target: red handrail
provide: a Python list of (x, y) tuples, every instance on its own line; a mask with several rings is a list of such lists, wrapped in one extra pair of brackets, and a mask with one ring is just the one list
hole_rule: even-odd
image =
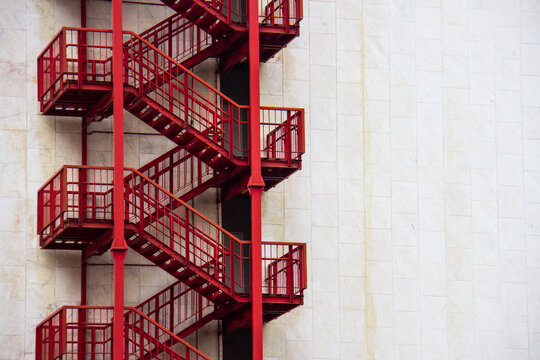
[(202, 29), (179, 14), (174, 14), (138, 35), (156, 48), (176, 61), (180, 63), (194, 56), (214, 44), (215, 40), (212, 36)]
[(200, 186), (207, 181), (210, 181), (215, 175), (214, 170), (209, 166), (179, 146), (177, 146), (143, 166), (138, 171), (176, 196), (179, 197)]
[[(225, 156), (232, 160), (245, 158), (247, 154), (247, 145), (242, 135), (248, 128), (248, 106), (241, 106), (214, 88), (167, 55), (140, 37), (130, 32), (125, 32), (125, 43), (124, 78), (128, 86), (135, 89), (140, 96), (159, 111), (169, 114), (171, 121), (176, 122), (179, 129), (189, 126), (197, 130)], [(49, 52), (45, 51), (38, 62), (41, 69), (39, 74), (41, 110), (53, 105), (55, 96), (63, 90), (66, 85), (111, 86), (111, 69), (112, 39), (110, 30), (101, 30), (74, 28), (64, 28), (50, 47)], [(299, 123), (292, 128), (282, 133), (283, 144), (290, 143), (292, 147), (274, 145), (274, 154), (282, 154), (274, 158), (287, 161), (298, 160), (302, 152), (303, 114), (301, 109), (289, 109), (264, 107), (260, 110), (263, 121), (261, 128), (261, 138), (270, 139), (267, 135), (277, 128), (285, 129), (285, 125), (294, 121)], [(263, 144), (262, 151), (263, 155), (269, 153)], [(54, 61), (44, 55), (51, 55)], [(265, 119), (273, 119), (268, 124)]]
[[(258, 0), (259, 16), (259, 22), (264, 25), (281, 26), (289, 27), (290, 26), (297, 26), (302, 18), (302, 0)], [(211, 11), (218, 19), (227, 23), (241, 25), (245, 24), (247, 19), (246, 0), (193, 0), (196, 4), (202, 7), (207, 11)], [(166, 3), (174, 3), (174, 1), (169, 1)]]
[[(125, 186), (126, 218), (142, 232), (151, 236), (168, 248), (176, 252), (209, 281), (231, 296), (245, 296), (249, 290), (249, 274), (244, 272), (242, 264), (249, 261), (249, 241), (240, 240), (223, 228), (135, 169), (126, 168)], [(59, 176), (64, 186), (61, 210), (49, 224), (43, 224), (41, 235), (42, 243), (51, 236), (69, 220), (82, 225), (85, 221), (96, 222), (111, 222), (113, 213), (112, 196), (113, 169), (105, 167), (75, 166), (64, 166), (48, 183), (54, 183)], [(263, 244), (267, 264), (277, 260), (283, 262), (282, 256), (291, 250), (289, 246), (305, 248), (304, 244), (265, 243)], [(305, 261), (295, 258), (287, 266), (295, 266), (294, 283), (290, 293), (299, 294), (303, 288), (303, 281), (305, 274)], [(43, 215), (48, 203), (41, 201), (42, 207), (38, 208), (38, 218), (47, 218)], [(42, 198), (49, 188), (46, 184), (37, 195)], [(82, 191), (87, 199), (82, 204), (79, 200)], [(273, 276), (270, 271), (267, 276)]]
[[(87, 355), (97, 358), (111, 355), (113, 308), (100, 306), (63, 306), (38, 325), (36, 329), (36, 360), (47, 360), (68, 357), (83, 357)], [(169, 359), (186, 360), (211, 360), (193, 346), (135, 308), (125, 307), (125, 317), (124, 332), (126, 347), (126, 359), (133, 355), (148, 359), (161, 359), (165, 354)], [(166, 344), (175, 345), (174, 349)]]

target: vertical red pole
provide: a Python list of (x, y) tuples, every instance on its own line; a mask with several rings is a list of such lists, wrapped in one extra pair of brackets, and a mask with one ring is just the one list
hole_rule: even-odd
[(248, 184), (248, 188), (251, 198), (251, 279), (252, 313), (252, 360), (263, 360), (262, 312), (262, 289), (261, 226), (261, 198), (264, 187), (264, 182), (261, 175), (260, 128), (260, 95), (259, 72), (259, 31), (258, 8), (258, 0), (249, 0), (248, 5), (249, 56), (250, 100), (249, 134), (251, 175)]
[(80, 0), (80, 8), (81, 18), (80, 22), (81, 24), (81, 28), (86, 28), (87, 24), (86, 17), (86, 0)]
[(111, 250), (114, 262), (114, 301), (113, 344), (113, 360), (124, 360), (124, 260), (126, 255), (127, 247), (124, 237), (124, 187), (123, 170), (124, 166), (123, 121), (123, 63), (122, 59), (123, 51), (122, 16), (122, 0), (113, 0), (112, 7), (113, 42), (113, 116), (114, 126), (113, 133), (114, 155), (113, 203), (114, 219), (114, 238)]

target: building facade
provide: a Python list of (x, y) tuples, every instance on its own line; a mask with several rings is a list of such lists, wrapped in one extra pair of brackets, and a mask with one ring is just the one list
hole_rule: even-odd
[[(425, 0), (407, 1), (309, 1), (305, 0), (299, 37), (261, 66), (261, 105), (305, 108), (306, 133), (302, 169), (263, 195), (263, 241), (307, 242), (307, 284), (303, 305), (264, 325), (264, 353), (266, 359), (539, 359), (540, 353), (540, 96), (540, 4), (536, 1)], [(1, 345), (0, 359), (35, 359), (35, 326), (63, 304), (80, 304), (81, 260), (79, 252), (41, 249), (36, 231), (38, 189), (64, 164), (81, 164), (81, 121), (75, 117), (41, 116), (37, 96), (37, 57), (62, 26), (81, 26), (79, 1), (28, 0), (5, 2), (0, 17), (0, 162), (3, 173), (0, 188), (1, 218), (0, 293)], [(125, 165), (137, 168), (172, 148), (173, 144), (125, 112)], [(175, 280), (137, 254), (128, 250), (126, 273), (126, 304), (133, 307)], [(112, 305), (112, 261), (109, 253), (90, 259), (87, 269), (87, 301), (89, 305)], [(107, 118), (88, 127), (88, 165), (112, 166), (112, 120)], [(124, 27), (138, 34), (174, 13), (164, 5), (124, 3)], [(212, 359), (226, 358), (227, 339), (220, 322), (213, 321), (190, 336), (187, 340)], [(106, 29), (111, 27), (111, 2), (87, 0), (87, 27)], [(225, 222), (217, 191), (211, 189), (193, 200), (193, 206), (213, 221)], [(225, 85), (213, 59), (198, 65), (193, 71), (214, 87)]]

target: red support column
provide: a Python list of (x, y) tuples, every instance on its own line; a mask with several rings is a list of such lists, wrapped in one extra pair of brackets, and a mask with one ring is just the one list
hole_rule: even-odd
[(258, 8), (258, 0), (249, 0), (248, 7), (249, 53), (250, 102), (250, 121), (249, 125), (250, 151), (249, 155), (251, 174), (248, 184), (248, 188), (251, 198), (251, 280), (252, 314), (252, 360), (263, 360), (262, 307), (262, 274), (261, 241), (262, 237), (261, 226), (261, 200), (264, 184), (261, 174), (260, 129), (260, 95), (259, 72), (259, 31)]
[[(87, 305), (86, 285), (87, 275), (87, 264), (86, 259), (83, 252), (81, 252), (81, 305)], [(87, 154), (88, 153), (87, 146), (87, 131), (86, 120), (83, 116), (81, 123), (82, 124), (81, 131), (81, 162), (83, 166), (88, 165)], [(81, 211), (79, 215), (79, 220), (82, 220), (82, 216), (86, 209), (86, 198), (85, 196), (87, 188), (86, 185), (86, 170), (83, 169), (80, 175), (82, 175), (82, 178), (80, 178), (80, 187), (79, 191), (82, 195), (79, 202)], [(83, 3), (85, 3), (85, 0), (81, 0), (81, 8)]]
[(87, 24), (86, 13), (86, 0), (80, 0), (80, 5), (81, 21), (80, 19), (81, 26), (82, 28), (86, 28)]
[(123, 110), (123, 63), (122, 59), (123, 49), (122, 18), (122, 0), (113, 0), (112, 7), (113, 42), (113, 118), (114, 124), (113, 133), (114, 155), (113, 206), (114, 225), (113, 232), (114, 237), (111, 251), (114, 262), (114, 301), (113, 344), (113, 360), (124, 360), (124, 260), (126, 255), (127, 247), (124, 237), (124, 186), (123, 171), (124, 167)]

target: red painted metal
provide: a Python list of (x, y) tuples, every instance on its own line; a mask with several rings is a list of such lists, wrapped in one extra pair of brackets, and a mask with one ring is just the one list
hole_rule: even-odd
[[(117, 358), (117, 353), (112, 347), (113, 339), (112, 332), (114, 307), (76, 306), (63, 306), (39, 324), (36, 328), (36, 360), (49, 360), (53, 359), (82, 358), (94, 359)], [(200, 360), (211, 360), (191, 345), (136, 309), (126, 307), (121, 314), (124, 324), (122, 331), (122, 339), (125, 339), (125, 345), (122, 349), (123, 355), (121, 360), (134, 358), (143, 359)], [(166, 342), (174, 343), (174, 348), (165, 345)], [(83, 333), (87, 335), (82, 339), (78, 336)]]
[(114, 273), (113, 300), (114, 308), (113, 331), (113, 359), (118, 360), (124, 359), (125, 343), (123, 336), (124, 330), (124, 261), (127, 250), (127, 246), (124, 236), (124, 154), (123, 85), (123, 37), (122, 14), (122, 0), (112, 0), (112, 31), (113, 45), (112, 49), (113, 55), (112, 59), (113, 93), (113, 154), (114, 170), (113, 179), (113, 215), (113, 240), (111, 251), (114, 263)]
[[(147, 255), (160, 266), (166, 268), (173, 257), (191, 269), (195, 269), (208, 282), (213, 284), (228, 295), (242, 300), (249, 292), (249, 280), (243, 273), (243, 263), (249, 261), (249, 249), (251, 242), (240, 240), (156, 183), (135, 169), (125, 169), (124, 185), (125, 203), (126, 234), (128, 242), (133, 249)], [(69, 189), (58, 217), (63, 221), (50, 232), (58, 234), (66, 223), (79, 227), (87, 228), (89, 224), (96, 224), (105, 228), (113, 221), (112, 206), (113, 168), (81, 166), (64, 166), (53, 179), (62, 178)], [(286, 249), (282, 243), (265, 242), (265, 259), (280, 260)], [(79, 203), (79, 192), (84, 188), (92, 189), (86, 193), (89, 199), (87, 206)], [(303, 278), (294, 281), (294, 294), (298, 295), (303, 290), (304, 282)], [(80, 180), (81, 169), (86, 172), (87, 184), (81, 184)], [(304, 245), (286, 243), (295, 249)], [(163, 262), (162, 252), (166, 252), (168, 260)], [(49, 207), (46, 205), (37, 212), (44, 212)], [(155, 247), (154, 253), (147, 253), (152, 249), (148, 243)], [(261, 273), (261, 279), (269, 277), (267, 269), (264, 277)], [(182, 270), (178, 267), (174, 274), (178, 275)], [(305, 274), (304, 262), (300, 273)], [(270, 262), (264, 261), (265, 267), (270, 266)], [(136, 229), (137, 235), (132, 230)]]
[(86, 5), (86, 0), (80, 0), (80, 13), (81, 21), (80, 19), (81, 27), (85, 28), (87, 25)]
[[(216, 172), (208, 165), (204, 163), (199, 159), (185, 150), (181, 146), (177, 146), (164, 154), (151, 161), (139, 169), (140, 172), (173, 194), (181, 198), (185, 195), (200, 187), (204, 187), (205, 183), (210, 181), (216, 176)], [(186, 201), (193, 197), (182, 200)]]
[[(125, 107), (148, 124), (185, 148), (187, 140), (193, 142), (194, 154), (203, 150), (210, 150), (219, 152), (205, 161), (211, 166), (220, 161), (223, 167), (233, 162), (241, 165), (241, 160), (247, 156), (248, 146), (242, 137), (242, 128), (246, 127), (249, 120), (250, 107), (239, 105), (142, 39), (131, 33), (124, 33), (128, 40), (124, 45), (126, 90), (132, 100), (126, 103)], [(65, 58), (59, 58), (57, 62), (69, 63), (68, 69), (76, 69), (83, 66), (76, 56), (80, 31), (86, 33), (87, 48), (94, 52), (93, 59), (87, 59), (89, 63), (105, 65), (93, 67), (82, 75), (91, 82), (93, 87), (100, 86), (104, 89), (111, 84), (108, 66), (112, 39), (107, 31), (74, 29), (68, 27), (61, 32), (66, 40)], [(301, 109), (289, 109), (291, 113), (286, 113), (286, 109), (265, 107), (262, 111), (263, 122), (261, 128), (263, 138), (270, 139), (267, 135), (280, 126), (278, 137), (303, 135), (294, 118), (302, 116)], [(78, 82), (79, 71), (68, 71), (58, 76), (57, 86), (50, 87), (44, 91), (41, 97), (43, 109), (56, 108), (54, 102), (47, 101), (51, 92), (60, 94), (75, 87)], [(292, 149), (294, 156), (283, 156), (282, 160), (298, 159), (303, 151), (300, 138), (290, 140), (293, 145), (297, 143), (298, 149)], [(287, 123), (293, 124), (291, 129), (286, 128)], [(91, 85), (84, 81), (83, 88)]]
[(209, 300), (180, 281), (178, 281), (157, 293), (135, 307), (140, 311), (175, 334), (180, 334), (184, 337), (203, 326), (208, 322), (216, 318), (216, 306)]
[[(198, 22), (205, 25), (213, 32), (223, 31), (225, 24), (230, 26), (234, 25), (241, 28), (241, 26), (249, 22), (248, 17), (245, 0), (214, 0), (210, 1), (198, 0), (194, 0), (189, 2), (180, 0), (160, 0), (165, 4), (192, 21)], [(302, 0), (255, 0), (258, 9), (257, 16), (259, 23), (278, 27), (281, 26), (298, 26), (302, 16)], [(200, 13), (202, 15), (201, 10), (204, 10), (204, 16), (193, 17)]]
[(251, 198), (251, 250), (250, 254), (251, 260), (251, 303), (252, 349), (252, 360), (263, 360), (263, 335), (262, 331), (263, 317), (262, 290), (262, 252), (261, 199), (264, 188), (264, 183), (261, 173), (260, 114), (259, 38), (258, 0), (249, 0), (248, 4), (249, 52), (250, 109), (249, 135), (250, 145), (249, 157), (250, 165), (250, 178), (248, 184), (248, 188)]
[[(205, 56), (215, 56), (214, 52), (205, 51), (216, 43), (216, 39), (195, 24), (178, 14), (174, 14), (168, 18), (158, 23), (138, 35), (156, 48), (176, 61), (186, 67), (190, 68), (206, 58)], [(192, 59), (200, 59), (197, 61)]]
[[(224, 230), (135, 170), (131, 170), (131, 175), (126, 176), (126, 195), (129, 199), (126, 216), (131, 221), (126, 230), (133, 248), (151, 259), (164, 268), (183, 258), (196, 265), (192, 275), (182, 280), (190, 285), (198, 294), (179, 283), (159, 293), (138, 307), (152, 318), (168, 327), (170, 331), (186, 335), (210, 321), (225, 316), (237, 308), (226, 308), (222, 302), (232, 298), (228, 294), (224, 294), (219, 285), (227, 287), (235, 300), (240, 302), (249, 300), (246, 291), (249, 287), (249, 279), (242, 275), (242, 262), (250, 260), (248, 256), (242, 256), (242, 252), (249, 253), (250, 242), (238, 240)], [(265, 294), (265, 301), (271, 305), (285, 302), (288, 306), (281, 308), (272, 308), (269, 319), (289, 310), (293, 304), (301, 304), (302, 293), (306, 285), (305, 258), (305, 244), (262, 242), (262, 275), (263, 282), (261, 291)], [(66, 218), (66, 223), (73, 222), (86, 228), (86, 221), (95, 222), (111, 221), (110, 216), (113, 168), (79, 167), (65, 167), (59, 173), (69, 186), (71, 195), (66, 202), (66, 213), (75, 219)], [(88, 182), (94, 190), (88, 193), (91, 199), (101, 205), (88, 207), (83, 211), (79, 211), (78, 193), (83, 186), (72, 179), (80, 179), (81, 169), (88, 171)], [(141, 228), (146, 238), (152, 240), (141, 245), (141, 237), (130, 232), (134, 228)], [(170, 260), (162, 261), (166, 249), (169, 253)], [(197, 298), (202, 300), (203, 304), (185, 309), (192, 304), (200, 304)], [(185, 272), (186, 267), (175, 272), (177, 276)], [(85, 221), (75, 218), (81, 214), (85, 214)], [(202, 297), (214, 299), (213, 305)], [(148, 249), (156, 245), (156, 249), (147, 253)], [(174, 213), (188, 215), (174, 217)], [(212, 306), (219, 306), (212, 314)], [(103, 184), (95, 179), (104, 179)], [(165, 245), (158, 251), (159, 244)], [(182, 256), (174, 257), (175, 252)], [(195, 280), (203, 281), (196, 285)]]
[[(36, 358), (90, 357), (196, 359), (206, 359), (174, 334), (185, 336), (213, 320), (227, 317), (229, 326), (252, 326), (253, 359), (262, 359), (262, 324), (302, 303), (302, 293), (306, 286), (305, 244), (261, 242), (261, 196), (264, 189), (272, 187), (301, 167), (301, 157), (304, 152), (304, 113), (302, 109), (259, 107), (259, 60), (265, 61), (299, 34), (299, 22), (302, 17), (302, 0), (250, 0), (247, 10), (244, 0), (162, 0), (179, 13), (138, 35), (122, 31), (121, 0), (113, 0), (113, 31), (64, 27), (38, 57), (38, 95), (42, 112), (49, 115), (84, 116), (82, 148), (86, 154), (86, 125), (114, 113), (114, 168), (79, 166), (64, 166), (38, 192), (38, 230), (43, 248), (83, 249), (81, 303), (85, 302), (86, 258), (102, 253), (113, 237), (114, 281), (114, 308), (64, 307), (37, 327)], [(249, 190), (252, 198), (252, 241), (241, 241), (184, 202), (211, 187), (222, 186), (227, 195), (243, 190), (234, 183)], [(177, 278), (178, 282), (148, 299), (136, 309), (124, 308), (124, 259), (128, 243), (133, 249)], [(123, 168), (123, 112), (124, 108), (179, 145), (138, 170)], [(251, 105), (247, 106), (237, 104), (188, 70), (208, 57), (220, 57), (223, 70), (245, 60), (249, 57)], [(81, 26), (85, 26), (85, 3), (81, 2)]]

